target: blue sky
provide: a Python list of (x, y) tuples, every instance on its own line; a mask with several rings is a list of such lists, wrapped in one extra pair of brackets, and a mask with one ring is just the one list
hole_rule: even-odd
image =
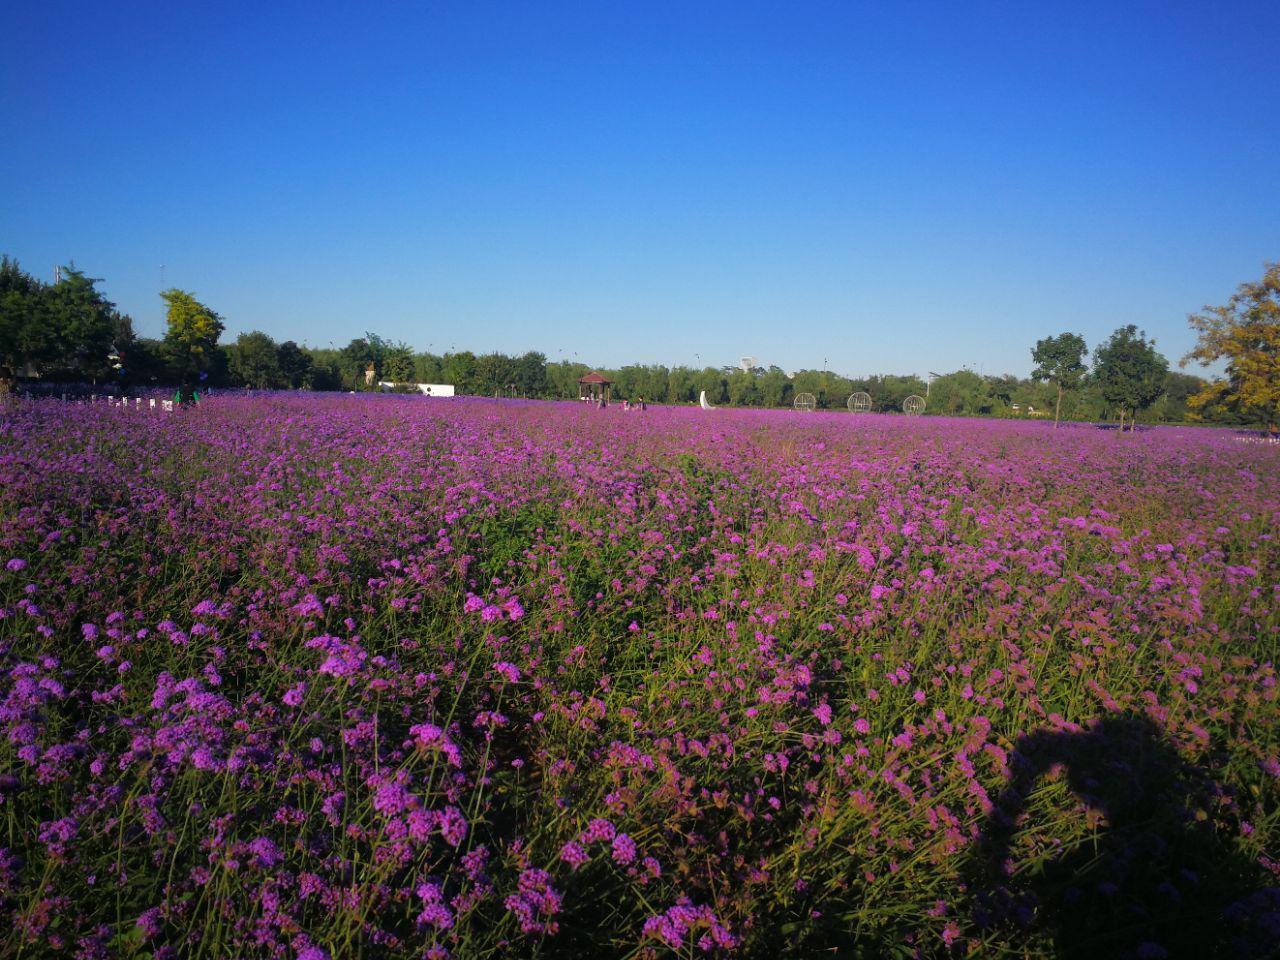
[(188, 288), (226, 317), (229, 335), (252, 328), (321, 346), (372, 330), (423, 349), (530, 350), (592, 362), (732, 363), (745, 353), (790, 369), (823, 365), (848, 373), (975, 370), (1026, 373), (1034, 340), (1070, 328), (1094, 345), (1118, 325), (1137, 322), (1172, 360), (1189, 348), (1186, 313), (1224, 298), (1280, 255), (1280, 22), (1273, 3), (556, 3), (229, 3), (28, 3), (9, 7), (0, 36), (0, 248), (39, 276), (74, 258), (149, 336), (162, 332), (161, 283)]

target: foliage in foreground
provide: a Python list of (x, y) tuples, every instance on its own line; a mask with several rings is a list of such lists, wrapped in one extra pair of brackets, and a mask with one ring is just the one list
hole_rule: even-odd
[(567, 405), (363, 398), (293, 399), (222, 399), (167, 417), (104, 407), (22, 406), (0, 421), (0, 890), (2, 956), (246, 957), (749, 956), (1263, 956), (1280, 932), (1280, 780), (1276, 670), (1280, 450), (1207, 431), (1108, 432), (1030, 424), (724, 411), (590, 411)]

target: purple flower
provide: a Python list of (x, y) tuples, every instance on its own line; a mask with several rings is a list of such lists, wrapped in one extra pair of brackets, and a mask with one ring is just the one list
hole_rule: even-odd
[(518, 668), (513, 664), (505, 662), (499, 662), (494, 664), (493, 669), (510, 683), (517, 683), (520, 679), (521, 674)]
[(439, 830), (445, 841), (455, 848), (460, 847), (465, 840), (470, 826), (460, 810), (454, 806), (446, 806), (438, 815)]
[(248, 849), (254, 859), (255, 864), (260, 868), (268, 869), (277, 865), (283, 861), (283, 855), (276, 844), (267, 837), (257, 837), (248, 844)]
[(624, 865), (630, 864), (635, 860), (637, 853), (636, 843), (626, 834), (618, 833), (612, 841), (612, 858), (616, 863)]
[(673, 950), (683, 950), (691, 934), (701, 929), (707, 930), (709, 935), (708, 949), (714, 945), (729, 950), (737, 945), (737, 939), (715, 916), (711, 909), (705, 905), (696, 906), (686, 899), (667, 909), (664, 913), (652, 916), (645, 921), (643, 928), (645, 935), (659, 939)]
[(590, 861), (590, 855), (578, 841), (569, 841), (562, 846), (559, 855), (560, 859), (575, 869)]
[(427, 723), (413, 726), (409, 731), (413, 736), (417, 745), (421, 749), (435, 751), (443, 754), (451, 765), (460, 767), (462, 763), (462, 757), (460, 749), (447, 737), (442, 729), (434, 724)]
[(546, 871), (538, 869), (526, 869), (519, 877), (517, 892), (507, 897), (505, 901), (506, 908), (517, 916), (522, 931), (528, 934), (541, 934), (554, 935), (558, 930), (558, 924), (553, 918), (560, 912), (562, 905), (562, 895), (552, 887), (550, 875)]
[(454, 923), (454, 915), (445, 902), (444, 893), (438, 884), (424, 881), (417, 886), (415, 892), (424, 905), (417, 919), (420, 924), (442, 930), (451, 928)]
[(612, 823), (604, 819), (596, 818), (591, 821), (579, 837), (580, 842), (587, 844), (613, 840), (616, 830)]
[(155, 939), (163, 929), (163, 921), (161, 911), (157, 906), (143, 912), (136, 921), (136, 925), (142, 933), (144, 938), (148, 940)]

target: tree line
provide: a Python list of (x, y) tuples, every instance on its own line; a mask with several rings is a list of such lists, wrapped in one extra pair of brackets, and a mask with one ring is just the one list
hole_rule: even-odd
[[(1226, 375), (1211, 381), (1174, 370), (1142, 331), (1131, 325), (1122, 327), (1090, 353), (1083, 337), (1069, 332), (1039, 340), (1030, 352), (1035, 366), (1030, 377), (985, 375), (966, 368), (925, 380), (914, 374), (849, 377), (826, 370), (805, 369), (789, 373), (776, 366), (748, 368), (634, 365), (597, 369), (612, 381), (615, 398), (670, 403), (695, 403), (704, 391), (712, 404), (751, 407), (789, 407), (799, 393), (813, 394), (818, 409), (843, 409), (852, 393), (869, 393), (873, 412), (899, 411), (908, 395), (927, 397), (926, 412), (962, 416), (1051, 416), (1055, 419), (1176, 422), (1189, 418), (1224, 423), (1276, 422), (1280, 392), (1280, 264), (1270, 264), (1260, 282), (1243, 284), (1226, 305), (1206, 308), (1188, 319), (1201, 338), (1183, 362), (1226, 363)], [(163, 385), (358, 391), (378, 389), (381, 382), (452, 384), (459, 394), (556, 399), (578, 397), (578, 379), (593, 368), (578, 362), (551, 361), (535, 350), (517, 356), (459, 351), (435, 355), (369, 332), (342, 347), (315, 348), (253, 330), (222, 344), (223, 319), (189, 292), (173, 289), (160, 293), (166, 304), (166, 334), (160, 340), (136, 336), (132, 322), (96, 287), (100, 281), (71, 266), (62, 269), (56, 283), (41, 282), (5, 256), (0, 259), (0, 363), (21, 377), (115, 385), (124, 390)]]

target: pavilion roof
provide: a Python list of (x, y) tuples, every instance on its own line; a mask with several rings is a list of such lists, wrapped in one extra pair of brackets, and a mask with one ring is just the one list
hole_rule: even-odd
[(578, 379), (577, 383), (584, 384), (611, 384), (612, 382), (597, 371), (593, 370)]

